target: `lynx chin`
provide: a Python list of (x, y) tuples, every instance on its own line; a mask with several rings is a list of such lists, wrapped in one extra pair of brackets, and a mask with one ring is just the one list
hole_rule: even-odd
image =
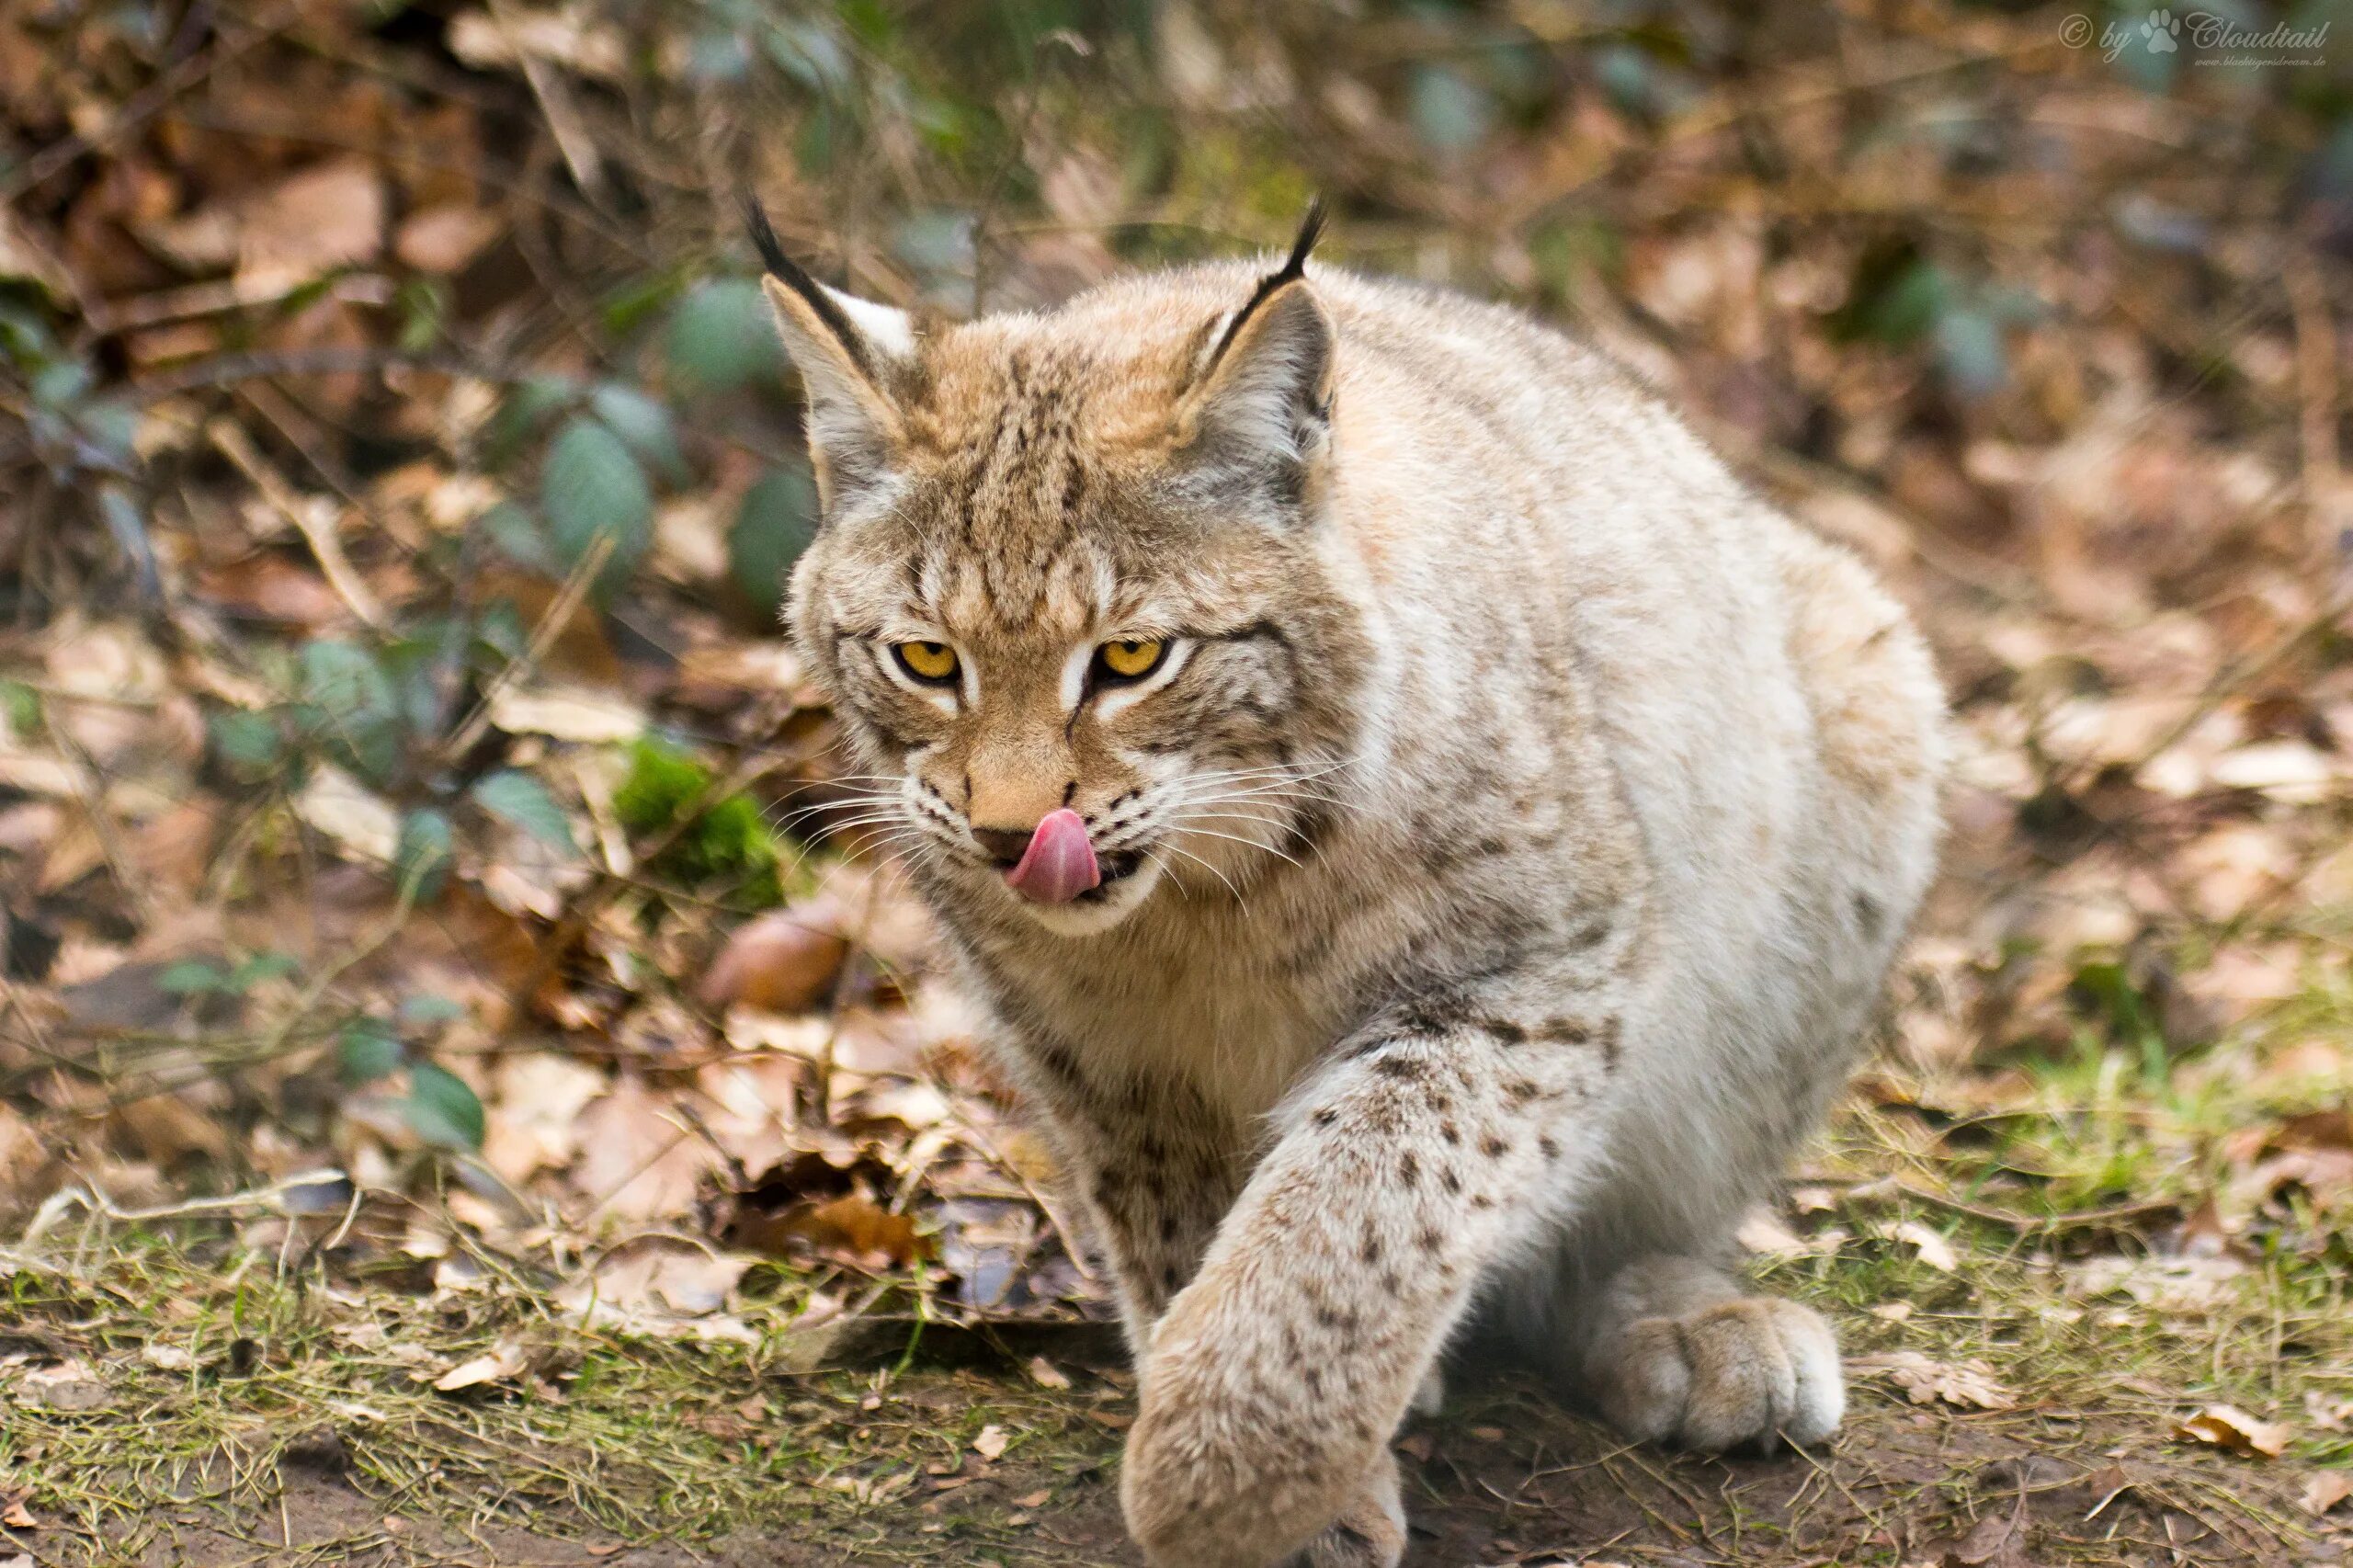
[(1440, 1353), (1472, 1318), (1630, 1437), (1707, 1449), (1829, 1437), (1845, 1403), (1834, 1335), (1811, 1308), (1743, 1291), (1730, 1235), (1847, 1074), (1934, 862), (1944, 732), (1938, 687), (1922, 639), (1860, 564), (1752, 495), (1662, 403), (1597, 355), (1512, 310), (1308, 263), (1318, 213), (1281, 265), (1202, 265), (1108, 282), (1050, 312), (933, 323), (818, 285), (752, 210), (780, 332), (803, 381), (824, 522), (790, 583), (790, 635), (838, 712), (876, 807), (950, 941), (1108, 1255), (1141, 1382), (1120, 1484), (1130, 1530), (1161, 1568), (1394, 1565), (1407, 1540), (1391, 1437), (1411, 1405), (1437, 1398)]

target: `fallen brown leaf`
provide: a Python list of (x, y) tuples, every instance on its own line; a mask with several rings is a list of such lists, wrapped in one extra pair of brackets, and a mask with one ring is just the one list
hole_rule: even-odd
[(498, 1343), (492, 1350), (454, 1366), (434, 1380), (432, 1386), (438, 1392), (450, 1392), (488, 1383), (514, 1381), (529, 1368), (529, 1357), (517, 1342), (508, 1340)]
[(2285, 1423), (2265, 1422), (2232, 1405), (2216, 1403), (2177, 1424), (2172, 1434), (2176, 1438), (2207, 1444), (2246, 1458), (2277, 1459), (2284, 1452), (2293, 1432)]
[(1976, 1358), (1956, 1363), (1941, 1363), (1918, 1351), (1900, 1350), (1850, 1358), (1846, 1364), (1851, 1372), (1883, 1373), (1915, 1404), (1943, 1403), (1958, 1409), (2005, 1410), (2015, 1407), (2016, 1396), (2000, 1382), (1989, 1363)]
[(17, 1392), (17, 1402), (28, 1406), (61, 1412), (84, 1412), (103, 1409), (113, 1402), (113, 1392), (86, 1362), (70, 1358), (55, 1365), (27, 1371), (18, 1381)]
[(838, 910), (821, 902), (756, 916), (733, 933), (705, 976), (699, 994), (705, 1004), (717, 1010), (739, 1004), (775, 1013), (796, 1013), (824, 999), (847, 953), (847, 943), (835, 931)]
[(1959, 1268), (1959, 1258), (1949, 1241), (1938, 1232), (1917, 1221), (1906, 1221), (1897, 1226), (1893, 1233), (1895, 1239), (1913, 1247), (1922, 1262), (1940, 1272), (1952, 1273)]
[(2353, 1474), (2342, 1470), (2317, 1471), (2307, 1477), (2300, 1495), (2302, 1506), (2313, 1516), (2325, 1515), (2353, 1496)]

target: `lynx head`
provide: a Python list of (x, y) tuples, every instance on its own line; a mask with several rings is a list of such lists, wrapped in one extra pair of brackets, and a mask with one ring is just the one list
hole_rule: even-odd
[(1259, 280), (1228, 267), (1135, 278), (1086, 294), (1057, 311), (922, 328), (904, 312), (825, 289), (788, 259), (754, 207), (777, 322), (803, 382), (824, 522), (794, 572), (787, 603), (795, 642), (849, 731), (881, 826), (935, 895), (975, 915), (1023, 913), (1063, 936), (1107, 930), (1153, 898), (1233, 898), (1309, 847), (1352, 741), (1351, 702), (1367, 674), (1360, 623), (1326, 568), (1336, 336), (1303, 267), (1321, 222), (1313, 211), (1284, 267)]

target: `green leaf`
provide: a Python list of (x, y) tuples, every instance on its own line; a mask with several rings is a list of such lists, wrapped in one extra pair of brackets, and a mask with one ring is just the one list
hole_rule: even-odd
[(415, 354), (428, 349), (440, 340), (451, 311), (452, 298), (449, 284), (442, 278), (419, 277), (407, 279), (397, 290), (393, 303), (401, 317), (397, 336), (400, 348)]
[(1408, 115), (1421, 141), (1440, 153), (1460, 155), (1484, 141), (1495, 123), (1497, 111), (1492, 92), (1449, 65), (1424, 64), (1414, 69), (1409, 92)]
[(337, 1074), (346, 1085), (356, 1086), (384, 1077), (399, 1068), (404, 1058), (404, 1047), (390, 1025), (376, 1017), (361, 1017), (346, 1026), (336, 1037)]
[(189, 960), (174, 963), (162, 971), (155, 981), (158, 988), (169, 994), (189, 996), (222, 993), (230, 990), (228, 974), (219, 967), (207, 960)]
[(540, 500), (558, 562), (567, 572), (585, 557), (597, 539), (610, 537), (615, 550), (598, 576), (598, 588), (608, 594), (627, 579), (651, 542), (653, 498), (642, 467), (624, 443), (606, 426), (584, 415), (567, 422), (550, 449), (541, 475)]
[(818, 506), (813, 481), (805, 470), (788, 467), (773, 471), (752, 486), (744, 496), (729, 540), (731, 566), (736, 583), (762, 611), (774, 612), (780, 603), (789, 571), (815, 536)]
[(395, 772), (401, 760), (400, 728), (393, 684), (374, 653), (357, 644), (334, 639), (307, 642), (301, 653), (300, 680), (302, 699), (313, 711), (315, 732), (337, 745), (353, 767), (373, 780), (385, 780)]
[(127, 468), (135, 461), (135, 442), (138, 426), (138, 412), (132, 404), (112, 399), (100, 399), (85, 403), (75, 412), (74, 420), (87, 437), (116, 463)]
[(30, 378), (30, 389), (36, 403), (49, 408), (63, 408), (79, 401), (92, 385), (93, 376), (89, 368), (78, 360), (63, 360), (43, 368)]
[(574, 404), (583, 390), (577, 379), (563, 375), (546, 374), (530, 377), (514, 387), (489, 423), (482, 445), (483, 460), (493, 469), (502, 468), (520, 455), (528, 443), (554, 414)]
[(431, 903), (439, 897), (454, 858), (454, 830), (448, 814), (435, 808), (423, 808), (410, 812), (403, 820), (394, 857), (394, 867), (399, 887), (409, 891), (417, 903)]
[(759, 283), (744, 278), (709, 280), (691, 289), (672, 312), (665, 345), (666, 364), (674, 391), (692, 395), (725, 392), (752, 383), (778, 380), (785, 368), (782, 348)]
[(224, 988), (239, 994), (247, 994), (254, 985), (266, 980), (284, 977), (298, 972), (300, 962), (290, 955), (276, 951), (265, 951), (244, 960), (228, 973)]
[(1959, 392), (1974, 398), (1996, 392), (2008, 379), (2007, 355), (2001, 324), (1990, 312), (1972, 306), (1949, 310), (1938, 323), (1935, 333), (1939, 365)]
[(498, 503), (477, 517), (473, 525), (498, 552), (518, 567), (553, 578), (562, 574), (545, 526), (527, 507), (510, 500)]
[(265, 773), (276, 766), (280, 758), (282, 736), (277, 715), (264, 712), (234, 711), (212, 715), (207, 726), (214, 754), (228, 769), (249, 778)]
[(19, 737), (29, 736), (40, 727), (41, 705), (40, 696), (32, 687), (13, 680), (0, 680), (0, 723), (4, 723)]
[(641, 460), (668, 484), (683, 484), (689, 476), (668, 407), (654, 398), (623, 383), (607, 382), (599, 385), (589, 400), (591, 410)]
[(301, 698), (339, 720), (369, 722), (388, 715), (394, 710), (392, 687), (381, 664), (369, 651), (348, 642), (323, 640), (306, 643), (301, 653)]
[(467, 1011), (463, 1005), (448, 997), (428, 994), (416, 994), (404, 998), (398, 1008), (398, 1017), (402, 1021), (414, 1025), (428, 1027), (454, 1022), (466, 1017)]
[(1862, 329), (1870, 335), (1898, 347), (1914, 344), (1928, 335), (1949, 306), (1954, 290), (1950, 277), (1935, 264), (1922, 261), (1905, 269), (1882, 291), (1863, 302)]
[(617, 338), (631, 336), (647, 318), (667, 307), (677, 296), (685, 281), (676, 267), (654, 272), (631, 275), (597, 301), (597, 316), (607, 332)]
[(410, 1093), (403, 1108), (410, 1125), (427, 1144), (449, 1149), (479, 1150), (486, 1131), (483, 1108), (472, 1090), (454, 1074), (429, 1062), (416, 1062), (410, 1067)]
[(469, 792), (483, 809), (541, 842), (577, 854), (577, 847), (567, 818), (542, 784), (529, 774), (508, 768), (487, 776), (476, 782)]

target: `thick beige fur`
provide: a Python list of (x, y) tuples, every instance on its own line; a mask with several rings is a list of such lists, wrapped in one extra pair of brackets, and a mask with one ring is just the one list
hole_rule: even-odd
[[(790, 584), (792, 636), (846, 722), (877, 809), (949, 934), (1106, 1247), (1141, 1371), (1142, 1405), (1122, 1472), (1128, 1522), (1152, 1562), (1172, 1568), (1394, 1564), (1406, 1540), (1389, 1439), (1473, 1308), (1630, 1435), (1710, 1448), (1828, 1436), (1844, 1404), (1835, 1343), (1812, 1310), (1745, 1294), (1726, 1268), (1731, 1232), (1847, 1073), (1934, 858), (1942, 722), (1931, 662), (1905, 617), (1851, 556), (1798, 528), (1737, 483), (1669, 411), (1597, 355), (1514, 311), (1319, 267), (1263, 290), (1264, 266), (1218, 265), (1126, 278), (1042, 313), (929, 325), (806, 284), (771, 288), (807, 387), (827, 520)], [(1118, 877), (1097, 894), (1054, 907), (1017, 898), (987, 850), (1067, 803)], [(1110, 637), (1165, 639), (1168, 660), (1142, 687), (1095, 684), (1089, 651)], [(905, 679), (890, 643), (945, 642), (961, 665), (952, 690)]]

